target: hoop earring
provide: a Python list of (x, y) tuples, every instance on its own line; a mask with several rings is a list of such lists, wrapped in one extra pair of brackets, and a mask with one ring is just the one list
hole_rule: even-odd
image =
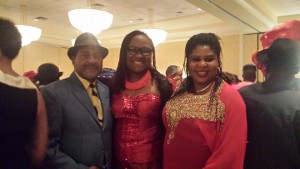
[(219, 66), (216, 73), (216, 75), (220, 74), (221, 70), (221, 68)]

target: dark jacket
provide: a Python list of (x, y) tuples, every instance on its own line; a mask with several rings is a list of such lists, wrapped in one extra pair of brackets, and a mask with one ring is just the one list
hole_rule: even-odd
[(264, 82), (244, 87), (239, 90), (245, 102), (247, 111), (248, 131), (248, 141), (244, 166), (245, 169), (300, 169), (300, 92), (295, 92), (295, 86), (285, 82), (275, 84), (273, 83)]

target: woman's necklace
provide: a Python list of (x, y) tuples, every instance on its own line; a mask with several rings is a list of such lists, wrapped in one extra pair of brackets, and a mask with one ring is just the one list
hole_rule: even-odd
[(204, 88), (196, 91), (196, 93), (203, 92), (204, 91), (212, 85), (210, 84), (214, 84), (214, 81), (213, 81), (210, 83)]

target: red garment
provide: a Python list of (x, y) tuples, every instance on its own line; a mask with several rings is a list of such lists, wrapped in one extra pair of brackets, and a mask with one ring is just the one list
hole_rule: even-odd
[(239, 82), (238, 84), (231, 85), (232, 87), (238, 90), (239, 89), (245, 86), (251, 85), (255, 83), (248, 81), (241, 81), (243, 82)]
[(177, 81), (175, 80), (173, 80), (173, 78), (169, 76), (168, 78), (167, 76), (168, 81), (170, 82), (172, 86), (173, 92), (177, 89)]
[(118, 162), (118, 168), (123, 169), (125, 165), (128, 168), (137, 169), (146, 167), (150, 169), (162, 169), (162, 164), (163, 142), (165, 132), (162, 121), (161, 117), (162, 117), (160, 105), (160, 97), (149, 93), (139, 95), (134, 97), (130, 97), (124, 93), (121, 94), (114, 94), (112, 100), (112, 111), (115, 118), (115, 125), (114, 142), (116, 159)]
[(245, 105), (239, 93), (226, 83), (222, 83), (217, 92), (218, 96), (217, 104), (213, 104), (212, 109), (208, 109), (208, 103), (209, 93), (202, 95), (195, 95), (191, 93), (187, 93), (177, 96), (169, 101), (167, 103), (163, 112), (163, 118), (166, 129), (167, 128), (164, 145), (164, 169), (242, 169), (243, 165), (246, 145), (247, 130), (246, 115), (246, 110)]
[[(262, 43), (263, 49), (269, 48), (274, 41), (278, 38), (287, 38), (292, 39), (299, 43), (300, 45), (300, 35), (299, 31), (300, 27), (300, 21), (296, 20), (291, 20), (286, 22), (285, 22), (273, 29), (264, 33), (263, 34), (260, 39), (261, 43)], [(252, 59), (253, 63), (257, 66), (257, 68), (261, 70), (264, 76), (266, 76), (266, 65), (258, 61), (256, 57), (257, 53), (261, 51), (259, 50), (257, 51), (255, 51), (252, 55)]]

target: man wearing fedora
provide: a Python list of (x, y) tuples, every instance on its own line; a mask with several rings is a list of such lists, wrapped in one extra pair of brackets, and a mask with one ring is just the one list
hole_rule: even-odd
[(49, 126), (49, 145), (47, 153), (46, 164), (48, 168), (59, 169), (111, 169), (111, 136), (113, 119), (110, 112), (109, 101), (109, 92), (107, 87), (96, 79), (102, 68), (103, 59), (107, 56), (108, 50), (99, 44), (95, 36), (89, 33), (83, 33), (75, 40), (75, 45), (68, 50), (68, 55), (74, 66), (74, 71), (69, 78), (49, 84), (41, 89), (41, 91), (45, 99), (48, 114)]

